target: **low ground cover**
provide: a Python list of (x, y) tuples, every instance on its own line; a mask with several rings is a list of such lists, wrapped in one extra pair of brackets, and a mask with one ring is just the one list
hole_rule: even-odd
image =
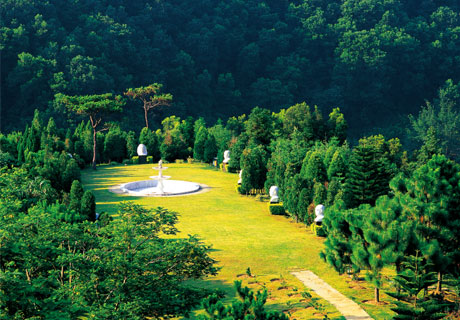
[[(289, 312), (293, 319), (323, 319), (319, 311), (308, 307), (302, 293), (305, 287), (289, 272), (300, 270), (311, 270), (332, 286), (359, 304), (375, 319), (390, 319), (392, 314), (390, 307), (391, 298), (382, 294), (382, 305), (374, 305), (365, 301), (373, 301), (373, 288), (364, 281), (352, 281), (346, 276), (340, 276), (318, 257), (323, 245), (323, 239), (312, 234), (308, 228), (283, 216), (274, 216), (269, 214), (266, 202), (256, 201), (254, 197), (238, 195), (234, 187), (238, 179), (238, 174), (223, 173), (205, 164), (166, 164), (169, 168), (163, 173), (172, 179), (191, 181), (204, 184), (210, 187), (206, 192), (178, 197), (133, 197), (111, 193), (108, 189), (113, 186), (130, 181), (145, 180), (155, 173), (150, 163), (146, 165), (110, 166), (99, 166), (97, 171), (85, 170), (82, 175), (83, 184), (96, 194), (98, 212), (115, 213), (117, 203), (124, 200), (131, 200), (147, 207), (165, 207), (180, 213), (178, 228), (184, 236), (188, 234), (197, 234), (205, 242), (213, 245), (214, 250), (213, 255), (221, 269), (218, 275), (199, 284), (208, 288), (224, 290), (229, 298), (234, 298), (233, 280), (242, 279), (249, 285), (259, 288), (266, 287), (271, 295), (267, 303), (274, 309)], [(319, 300), (329, 314), (329, 318), (340, 319), (340, 314), (324, 300)], [(249, 266), (252, 277), (248, 276), (246, 271)]]

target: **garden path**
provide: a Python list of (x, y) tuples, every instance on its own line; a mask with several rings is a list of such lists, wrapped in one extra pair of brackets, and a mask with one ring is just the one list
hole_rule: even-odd
[(312, 272), (307, 270), (308, 271), (292, 272), (292, 274), (296, 277), (306, 286), (310, 288), (317, 294), (329, 302), (336, 307), (339, 312), (348, 320), (372, 320), (372, 318), (356, 303), (339, 292), (324, 281)]

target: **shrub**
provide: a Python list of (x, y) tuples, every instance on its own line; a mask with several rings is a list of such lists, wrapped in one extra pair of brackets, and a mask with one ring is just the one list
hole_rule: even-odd
[(282, 203), (269, 203), (268, 205), (270, 213), (273, 215), (285, 215), (286, 213), (284, 207)]
[(139, 157), (137, 156), (133, 156), (132, 159), (132, 163), (135, 164), (139, 164)]
[(123, 166), (124, 165), (132, 164), (132, 161), (129, 159), (124, 159), (122, 162)]
[(153, 163), (153, 156), (147, 156), (146, 161), (147, 159), (147, 163)]
[(111, 160), (110, 165), (115, 165), (113, 166), (118, 165), (120, 164), (120, 163), (116, 161), (112, 161)]

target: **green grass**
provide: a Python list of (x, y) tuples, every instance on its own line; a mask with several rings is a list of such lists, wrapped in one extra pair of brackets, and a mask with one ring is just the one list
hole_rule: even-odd
[[(232, 283), (249, 267), (260, 280), (253, 284), (267, 287), (275, 298), (268, 301), (275, 310), (292, 310), (293, 319), (313, 319), (318, 317), (313, 310), (304, 308), (296, 303), (300, 300), (296, 295), (280, 288), (273, 279), (282, 279), (290, 289), (302, 291), (304, 286), (289, 273), (298, 270), (310, 270), (348, 297), (357, 302), (375, 319), (390, 319), (392, 313), (389, 308), (390, 298), (383, 294), (381, 298), (385, 304), (377, 306), (361, 302), (373, 299), (373, 289), (368, 283), (360, 282), (361, 289), (356, 289), (357, 283), (349, 281), (348, 277), (339, 275), (319, 258), (319, 253), (323, 246), (324, 239), (314, 236), (305, 225), (294, 222), (287, 217), (270, 215), (266, 202), (256, 201), (254, 197), (237, 195), (235, 187), (238, 178), (238, 174), (224, 173), (204, 164), (166, 164), (170, 168), (163, 173), (172, 179), (191, 181), (207, 185), (211, 188), (207, 192), (177, 197), (133, 197), (111, 193), (108, 188), (121, 183), (146, 179), (153, 174), (152, 164), (123, 166), (99, 166), (97, 171), (85, 170), (82, 176), (84, 186), (95, 192), (98, 212), (105, 211), (113, 214), (119, 201), (130, 200), (150, 208), (161, 206), (180, 213), (178, 228), (183, 235), (196, 234), (205, 242), (213, 245), (212, 257), (217, 260), (221, 269), (218, 275), (199, 284), (209, 288), (219, 288), (234, 296)], [(339, 318), (339, 313), (333, 307), (322, 301), (326, 305), (332, 319)]]

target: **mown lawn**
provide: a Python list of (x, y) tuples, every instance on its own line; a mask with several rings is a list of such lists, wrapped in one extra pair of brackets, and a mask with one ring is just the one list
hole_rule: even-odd
[[(155, 173), (150, 163), (146, 165), (114, 166), (99, 166), (96, 172), (90, 169), (83, 171), (82, 180), (85, 187), (94, 191), (97, 201), (97, 211), (115, 213), (117, 203), (124, 200), (130, 200), (147, 207), (161, 206), (180, 213), (178, 228), (183, 235), (196, 234), (205, 242), (213, 245), (212, 257), (217, 260), (221, 269), (218, 275), (198, 284), (210, 288), (218, 288), (226, 291), (230, 297), (234, 297), (233, 281), (239, 278), (256, 289), (265, 286), (272, 292), (267, 304), (278, 310), (289, 311), (294, 319), (308, 319), (323, 318), (312, 308), (305, 309), (306, 304), (302, 302), (301, 293), (304, 289), (303, 284), (289, 273), (295, 270), (311, 270), (338, 290), (361, 305), (374, 319), (391, 319), (389, 298), (382, 293), (383, 305), (376, 306), (362, 301), (373, 300), (373, 287), (363, 282), (352, 282), (345, 276), (340, 276), (319, 258), (319, 253), (323, 245), (323, 239), (315, 236), (302, 224), (295, 223), (287, 217), (269, 215), (266, 202), (257, 201), (254, 197), (238, 195), (235, 188), (238, 178), (237, 174), (224, 173), (204, 164), (166, 164), (170, 168), (163, 173), (172, 179), (191, 181), (204, 184), (210, 187), (206, 192), (178, 197), (133, 197), (111, 193), (108, 189), (115, 185), (131, 181), (144, 180)], [(331, 319), (338, 319), (340, 314), (322, 299)], [(255, 278), (243, 276), (249, 266)]]

